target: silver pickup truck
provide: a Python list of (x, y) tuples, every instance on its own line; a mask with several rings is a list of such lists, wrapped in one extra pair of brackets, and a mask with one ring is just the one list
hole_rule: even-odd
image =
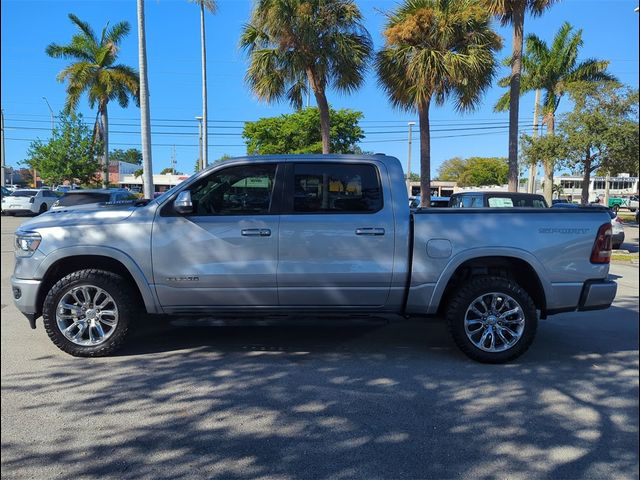
[(589, 209), (428, 209), (411, 214), (401, 166), (397, 159), (383, 155), (363, 156), (340, 155), (276, 156), (239, 158), (219, 164), (197, 174), (161, 196), (143, 205), (82, 211), (51, 211), (23, 224), (16, 232), (16, 267), (11, 281), (15, 303), (35, 328), (35, 320), (42, 315), (46, 332), (57, 347), (75, 356), (101, 356), (116, 351), (142, 313), (176, 315), (265, 314), (343, 315), (393, 313), (408, 316), (443, 316), (447, 321), (454, 340), (466, 355), (478, 361), (498, 363), (510, 360), (525, 352), (535, 336), (538, 319), (559, 312), (608, 308), (616, 295), (616, 283), (607, 279), (611, 252), (611, 225), (608, 213)]

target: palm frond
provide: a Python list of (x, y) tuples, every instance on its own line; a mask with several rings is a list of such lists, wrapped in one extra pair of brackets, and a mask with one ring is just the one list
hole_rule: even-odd
[(202, 8), (203, 8), (214, 15), (217, 11), (217, 5), (215, 1), (213, 0), (189, 0), (190, 3), (192, 3), (196, 4)]
[(88, 23), (81, 20), (73, 13), (68, 13), (68, 17), (83, 33), (95, 43), (98, 43), (94, 32)]

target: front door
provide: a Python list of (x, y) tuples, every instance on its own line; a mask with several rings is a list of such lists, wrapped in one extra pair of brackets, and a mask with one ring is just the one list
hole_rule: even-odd
[(231, 166), (213, 172), (189, 187), (193, 205), (193, 213), (182, 215), (174, 211), (172, 202), (161, 209), (154, 222), (152, 238), (153, 265), (155, 286), (161, 304), (167, 313), (205, 310), (215, 306), (274, 306), (278, 304), (276, 279), (278, 230), (279, 215), (274, 212), (273, 198), (277, 164), (254, 163), (249, 165)]
[(388, 179), (386, 172), (380, 172), (384, 165), (372, 163), (301, 163), (287, 164), (285, 193), (280, 224), (279, 240), (278, 287), (280, 305), (329, 307), (350, 306), (382, 306), (386, 303), (392, 279), (394, 254), (394, 220), (390, 198), (383, 198), (382, 181)]

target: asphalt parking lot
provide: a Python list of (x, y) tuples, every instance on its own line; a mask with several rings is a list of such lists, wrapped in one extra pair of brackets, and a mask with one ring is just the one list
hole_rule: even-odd
[[(467, 478), (471, 479), (518, 478), (638, 478), (638, 265), (614, 265), (610, 268), (620, 284), (615, 304), (609, 310), (558, 315), (541, 322), (536, 340), (528, 353), (512, 364), (492, 366), (474, 363), (457, 351), (440, 320), (374, 319), (366, 322), (307, 319), (300, 323), (198, 325), (175, 322), (170, 326), (141, 328), (117, 356), (98, 359), (77, 359), (60, 352), (48, 339), (40, 323), (34, 332), (13, 305), (8, 279), (13, 268), (12, 233), (23, 218), (2, 218), (1, 331), (1, 466), (3, 478), (217, 478), (328, 479)], [(638, 227), (626, 234), (637, 250)]]

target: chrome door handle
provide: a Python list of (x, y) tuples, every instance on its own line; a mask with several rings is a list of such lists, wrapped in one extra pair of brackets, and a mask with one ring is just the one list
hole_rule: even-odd
[(241, 235), (244, 236), (257, 236), (266, 237), (271, 235), (271, 230), (269, 229), (260, 229), (256, 228), (254, 229), (244, 229), (241, 231)]
[(357, 228), (355, 231), (356, 235), (377, 236), (381, 236), (385, 234), (385, 229), (383, 228), (379, 228), (366, 227), (362, 228)]

